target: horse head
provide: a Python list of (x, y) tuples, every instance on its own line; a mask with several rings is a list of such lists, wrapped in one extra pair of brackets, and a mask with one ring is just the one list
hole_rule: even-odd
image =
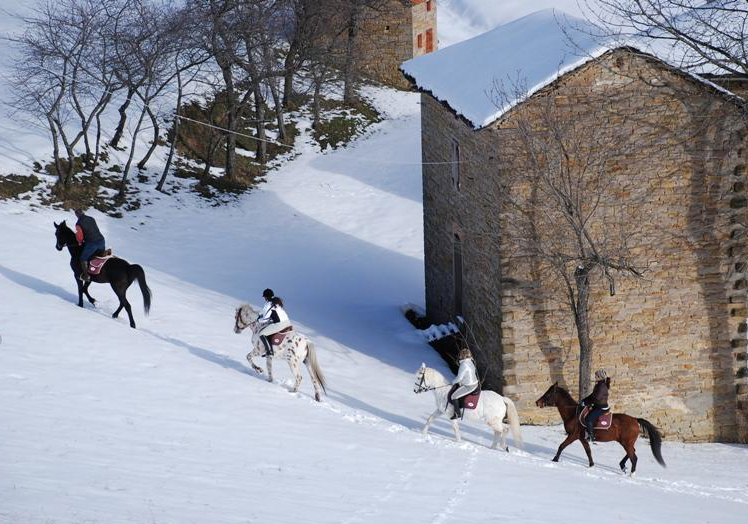
[(558, 382), (555, 382), (535, 403), (537, 407), (542, 408), (547, 407), (556, 406), (558, 389), (559, 389)]
[(54, 221), (53, 223), (55, 227), (56, 245), (55, 246), (58, 251), (60, 251), (71, 242), (75, 240), (75, 235), (71, 229), (67, 225), (64, 219), (62, 222), (58, 224)]
[(245, 304), (236, 309), (235, 316), (234, 332), (238, 334), (248, 327), (252, 327), (259, 313), (253, 309), (249, 304)]
[(420, 393), (426, 390), (427, 387), (425, 383), (426, 367), (425, 363), (422, 364), (418, 371), (416, 372), (415, 381), (414, 393)]

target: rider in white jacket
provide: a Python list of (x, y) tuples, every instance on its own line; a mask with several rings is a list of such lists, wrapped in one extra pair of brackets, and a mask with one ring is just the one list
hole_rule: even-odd
[(274, 296), (273, 290), (269, 288), (264, 290), (262, 295), (266, 302), (265, 303), (257, 318), (258, 321), (267, 321), (269, 318), (269, 311), (272, 306), (272, 300)]
[(458, 354), (459, 367), (457, 375), (452, 384), (461, 386), (452, 394), (451, 399), (454, 412), (451, 419), (455, 419), (461, 416), (461, 404), (460, 399), (476, 390), (479, 384), (476, 367), (469, 349), (464, 347)]
[(271, 301), (271, 306), (264, 317), (260, 318), (260, 322), (266, 324), (264, 328), (259, 332), (260, 339), (266, 347), (266, 355), (273, 355), (271, 339), (271, 335), (279, 332), (291, 326), (290, 320), (283, 307), (283, 301), (278, 297), (273, 297)]

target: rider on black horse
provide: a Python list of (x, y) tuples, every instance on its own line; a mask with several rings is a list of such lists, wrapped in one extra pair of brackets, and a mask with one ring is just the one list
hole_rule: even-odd
[(452, 393), (451, 400), (454, 412), (451, 419), (456, 419), (460, 417), (462, 408), (461, 403), (462, 398), (476, 390), (479, 385), (479, 381), (477, 377), (477, 371), (469, 348), (464, 348), (459, 351), (458, 355), (459, 367), (457, 375), (452, 384), (461, 386)]
[(105, 240), (98, 227), (95, 219), (85, 214), (82, 209), (75, 209), (75, 214), (78, 219), (76, 223), (76, 238), (79, 245), (83, 245), (80, 260), (81, 268), (82, 272), (80, 277), (82, 281), (90, 281), (90, 277), (88, 273), (88, 268), (89, 260), (99, 251), (105, 251)]
[(590, 443), (594, 442), (595, 436), (593, 431), (599, 417), (604, 413), (609, 410), (608, 401), (610, 383), (610, 379), (602, 368), (595, 372), (596, 383), (591, 394), (582, 400), (582, 406), (590, 406), (590, 410), (586, 417), (585, 422)]

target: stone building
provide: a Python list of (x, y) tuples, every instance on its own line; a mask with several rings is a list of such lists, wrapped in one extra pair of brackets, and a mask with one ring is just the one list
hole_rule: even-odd
[[(445, 322), (459, 315), (466, 319), (488, 375), (488, 384), (516, 401), (523, 423), (559, 423), (556, 410), (535, 408), (534, 401), (556, 380), (575, 394), (578, 388), (578, 343), (570, 308), (551, 294), (554, 286), (547, 275), (534, 273), (534, 261), (512, 259), (501, 239), (512, 217), (511, 207), (502, 207), (509, 193), (523, 189), (502, 187), (502, 177), (509, 177), (517, 124), (542, 104), (581, 122), (588, 131), (603, 134), (626, 129), (631, 138), (649, 146), (620, 152), (612, 180), (641, 176), (640, 226), (655, 235), (635, 247), (635, 254), (649, 266), (644, 278), (618, 279), (616, 296), (610, 297), (604, 285), (595, 286), (590, 309), (593, 345), (593, 369), (604, 367), (613, 378), (612, 409), (650, 420), (669, 438), (690, 441), (748, 441), (748, 375), (746, 371), (746, 223), (746, 124), (743, 101), (727, 89), (744, 84), (734, 79), (721, 89), (713, 81), (679, 71), (654, 51), (644, 52), (632, 47), (600, 47), (582, 37), (575, 43), (586, 52), (569, 52), (557, 12), (541, 11), (429, 56), (403, 63), (402, 70), (422, 92), (423, 191), (427, 314), (432, 321)], [(522, 70), (524, 95), (501, 103), (489, 93), (498, 80), (515, 79)], [(651, 134), (653, 121), (668, 131)], [(622, 192), (614, 196), (624, 201), (634, 195)]]
[(359, 73), (384, 83), (403, 89), (410, 89), (410, 84), (399, 70), (399, 66), (405, 61), (434, 51), (438, 48), (437, 31), (437, 0), (389, 0), (380, 11), (368, 11), (362, 20), (357, 48)]

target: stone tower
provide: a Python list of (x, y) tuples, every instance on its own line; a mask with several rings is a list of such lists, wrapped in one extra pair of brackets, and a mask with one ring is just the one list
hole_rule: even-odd
[(362, 22), (359, 37), (358, 54), (359, 72), (363, 75), (401, 89), (410, 89), (410, 84), (399, 70), (399, 66), (406, 60), (435, 51), (438, 46), (437, 33), (436, 0), (390, 0), (382, 10), (369, 13)]

